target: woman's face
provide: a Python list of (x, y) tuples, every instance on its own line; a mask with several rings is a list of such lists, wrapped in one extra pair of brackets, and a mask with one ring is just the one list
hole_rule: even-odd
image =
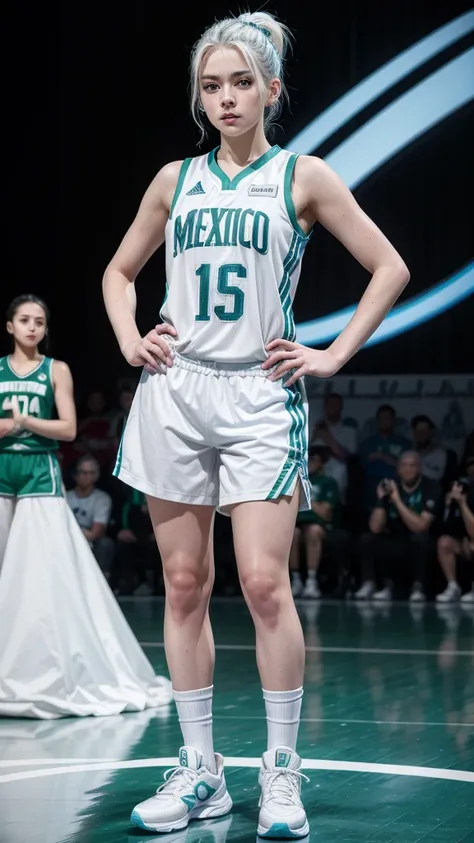
[(26, 302), (18, 307), (14, 315), (12, 320), (7, 322), (7, 330), (13, 337), (15, 342), (25, 348), (34, 348), (43, 340), (47, 329), (46, 314), (41, 306), (33, 302)]

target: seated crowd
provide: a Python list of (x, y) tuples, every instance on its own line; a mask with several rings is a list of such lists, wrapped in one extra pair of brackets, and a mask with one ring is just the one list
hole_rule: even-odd
[[(293, 596), (315, 600), (323, 596), (338, 597), (351, 596), (357, 600), (390, 601), (394, 595), (419, 603), (436, 595), (436, 601), (448, 603), (459, 600), (474, 607), (474, 436), (470, 433), (462, 458), (439, 443), (434, 423), (424, 414), (412, 418), (410, 439), (396, 430), (396, 413), (390, 405), (379, 406), (374, 424), (370, 419), (358, 440), (356, 429), (342, 422), (342, 398), (333, 393), (325, 399), (324, 417), (313, 427), (308, 466), (312, 490), (312, 509), (299, 513), (289, 560)], [(86, 402), (87, 414), (79, 424), (77, 442), (65, 445), (61, 453), (68, 502), (115, 594), (162, 594), (164, 590), (160, 560), (149, 519), (145, 497), (114, 478), (111, 473), (121, 434), (133, 398), (134, 386), (126, 383), (120, 391), (118, 411), (110, 415), (105, 412), (105, 399), (99, 391), (91, 394)], [(216, 579), (215, 591), (222, 595), (240, 594), (232, 543), (230, 519), (217, 514), (215, 535)]]

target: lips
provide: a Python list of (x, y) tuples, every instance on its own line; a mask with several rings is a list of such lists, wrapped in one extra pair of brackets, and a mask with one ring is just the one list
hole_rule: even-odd
[(235, 119), (239, 118), (237, 117), (239, 116), (233, 113), (227, 113), (223, 115), (221, 119), (224, 120), (228, 120)]

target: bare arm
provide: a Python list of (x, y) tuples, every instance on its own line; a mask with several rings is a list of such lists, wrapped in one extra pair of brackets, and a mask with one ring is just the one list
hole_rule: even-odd
[(320, 159), (304, 156), (297, 161), (295, 179), (305, 185), (307, 209), (314, 222), (318, 221), (340, 241), (361, 265), (371, 273), (372, 277), (350, 322), (328, 349), (342, 366), (357, 352), (380, 324), (409, 281), (409, 272), (401, 257), (383, 234), (362, 210), (349, 190), (336, 173)]
[(426, 511), (419, 514), (414, 512), (405, 505), (399, 497), (394, 497), (393, 502), (396, 507), (401, 519), (409, 530), (415, 533), (420, 533), (428, 531), (435, 517), (430, 513)]
[(107, 530), (107, 525), (98, 522), (94, 522), (89, 529), (83, 527), (83, 533), (88, 541), (95, 541), (105, 535)]
[(385, 509), (381, 507), (375, 507), (372, 511), (369, 518), (369, 528), (371, 532), (375, 534), (379, 534), (383, 532), (386, 526), (387, 520), (387, 515)]
[(13, 421), (20, 427), (47, 438), (70, 442), (76, 438), (76, 412), (73, 391), (73, 382), (70, 370), (65, 362), (54, 360), (52, 370), (52, 377), (56, 408), (59, 418), (58, 420), (38, 419), (34, 416), (21, 414), (16, 399), (12, 398)]
[(338, 176), (322, 160), (308, 156), (300, 156), (296, 164), (293, 191), (296, 215), (299, 223), (307, 229), (317, 220), (340, 241), (356, 259), (372, 276), (352, 319), (326, 351), (309, 349), (287, 340), (276, 339), (267, 346), (267, 351), (272, 352), (262, 368), (269, 368), (283, 360), (283, 364), (270, 376), (270, 380), (276, 380), (292, 369), (296, 370), (286, 383), (287, 387), (305, 374), (323, 377), (330, 377), (349, 361), (381, 323), (388, 312), (400, 295), (409, 280), (409, 272), (402, 258), (384, 235), (362, 210), (349, 190)]
[(137, 275), (152, 255), (164, 241), (164, 233), (182, 162), (174, 162), (162, 168), (149, 187), (144, 195), (136, 217), (106, 269), (103, 279), (103, 292), (106, 309), (121, 350), (132, 365), (143, 365), (144, 359), (135, 359), (134, 352), (141, 339), (135, 320), (136, 298), (134, 284)]

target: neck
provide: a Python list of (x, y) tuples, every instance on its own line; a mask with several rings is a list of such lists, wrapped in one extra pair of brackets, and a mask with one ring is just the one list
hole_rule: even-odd
[(403, 487), (405, 491), (410, 492), (414, 490), (419, 484), (421, 480), (421, 475), (418, 476), (418, 477), (414, 479), (411, 483), (405, 482), (407, 481), (402, 481), (402, 487)]
[(89, 496), (92, 492), (94, 488), (94, 486), (92, 485), (85, 488), (78, 486), (76, 486), (75, 490), (77, 495), (80, 497), (85, 497)]
[(29, 362), (37, 361), (41, 360), (43, 355), (40, 354), (38, 347), (26, 348), (22, 347), (17, 341), (15, 344), (14, 350), (10, 356), (13, 361), (18, 364), (25, 364)]
[(221, 134), (221, 143), (218, 157), (225, 160), (234, 162), (236, 164), (243, 167), (255, 160), (259, 158), (272, 147), (264, 135), (263, 121), (251, 130), (243, 135), (236, 138), (230, 138)]

